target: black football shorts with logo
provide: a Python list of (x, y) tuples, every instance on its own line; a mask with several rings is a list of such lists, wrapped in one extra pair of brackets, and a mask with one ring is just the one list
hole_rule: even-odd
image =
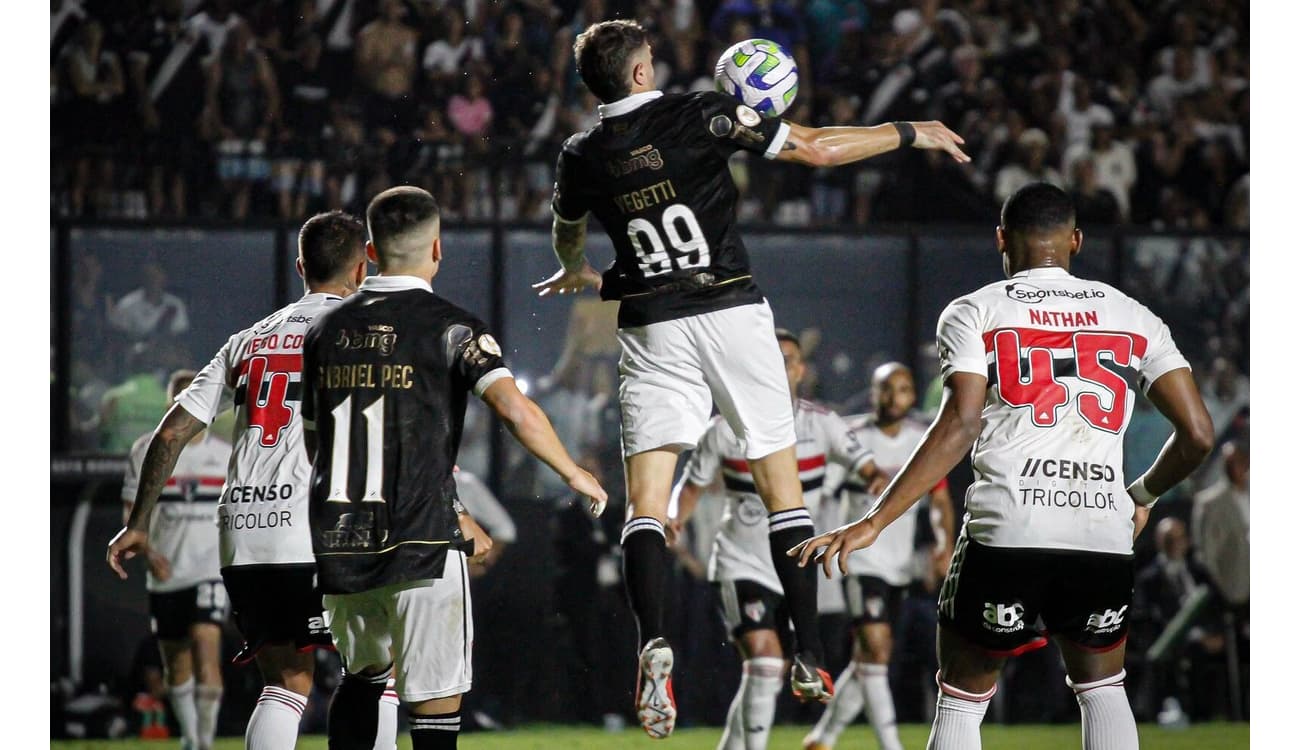
[(276, 564), (227, 567), (222, 572), (230, 598), (235, 623), (245, 640), (234, 661), (247, 664), (266, 645), (292, 645), (301, 652), (317, 648), (333, 648), (330, 634), (325, 624), (321, 595), (317, 587), (315, 564)]
[[(1128, 611), (1134, 587), (1134, 562), (1130, 556), (1071, 551), (989, 547), (960, 534), (950, 568), (939, 594), (939, 623), (995, 656), (1014, 656), (1046, 645), (1048, 635), (1060, 637), (1086, 649), (1104, 652), (1123, 644), (1128, 632)], [(1035, 628), (1040, 616), (1046, 631)]]
[(892, 625), (900, 609), (907, 588), (892, 585), (880, 578), (872, 576), (849, 576), (844, 581), (845, 596), (847, 608), (852, 618), (852, 624), (856, 627), (864, 625), (881, 623)]
[(226, 591), (221, 580), (203, 581), (191, 587), (169, 592), (149, 592), (151, 625), (155, 635), (161, 640), (182, 640), (190, 638), (190, 626), (207, 623), (221, 625), (226, 621), (228, 609)]
[(714, 582), (721, 601), (721, 614), (725, 628), (733, 640), (739, 640), (745, 633), (756, 630), (775, 630), (786, 653), (792, 653), (793, 633), (789, 612), (783, 595), (755, 581), (743, 579), (739, 580)]

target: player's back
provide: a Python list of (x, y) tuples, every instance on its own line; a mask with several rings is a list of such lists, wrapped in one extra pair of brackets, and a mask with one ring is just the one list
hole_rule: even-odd
[(772, 155), (780, 150), (789, 126), (760, 117), (755, 111), (718, 92), (661, 95), (649, 91), (601, 107), (601, 123), (566, 140), (559, 160), (554, 209), (562, 219), (578, 220), (589, 210), (599, 219), (615, 246), (616, 262), (604, 275), (602, 298), (622, 300), (619, 326), (637, 326), (759, 301), (763, 298), (750, 275), (748, 254), (735, 226), (737, 193), (726, 159), (740, 147)]
[(402, 287), (398, 277), (369, 278), (359, 291), (311, 328), (304, 350), (307, 374), (305, 416), (313, 421), (318, 443), (310, 490), (313, 539), (323, 592), (352, 593), (392, 583), (439, 576), (448, 545), (461, 539), (452, 504), (456, 491), (452, 471), (460, 439), (468, 394), (481, 390), (499, 368), (500, 348), (475, 317), (422, 287)]
[(233, 448), (218, 512), (222, 567), (268, 564), (308, 564), (313, 563), (308, 526), (307, 487), (311, 467), (303, 445), (301, 414), (302, 382), (302, 344), (310, 323), (339, 303), (340, 296), (312, 292), (232, 336), (178, 400), (190, 412), (208, 423), (230, 400), (235, 412)]
[(979, 372), (989, 377), (982, 431), (971, 455), (976, 478), (967, 495), (967, 528), (976, 541), (993, 546), (1069, 549), (1124, 554), (1131, 553), (1133, 504), (1126, 491), (1122, 457), (1123, 438), (1137, 393), (1166, 372), (1187, 365), (1162, 321), (1137, 301), (1105, 283), (1077, 278), (1055, 268), (1030, 270), (985, 287), (950, 304), (941, 317), (939, 328), (940, 356), (945, 375), (955, 371)]

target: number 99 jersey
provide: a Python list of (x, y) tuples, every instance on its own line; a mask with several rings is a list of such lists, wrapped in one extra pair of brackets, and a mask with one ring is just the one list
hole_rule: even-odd
[(1028, 270), (953, 301), (942, 313), (937, 329), (942, 377), (961, 371), (988, 377), (982, 431), (971, 453), (975, 480), (966, 493), (966, 533), (983, 545), (998, 547), (1057, 549), (1131, 555), (1133, 503), (1127, 493), (1123, 467), (1123, 439), (1137, 394), (1166, 373), (1189, 365), (1172, 340), (1167, 326), (1144, 306), (1108, 284), (1077, 278), (1055, 268)]
[(604, 274), (602, 298), (620, 300), (619, 327), (640, 326), (762, 301), (762, 296), (750, 275), (748, 255), (734, 223), (738, 194), (727, 164), (728, 157), (741, 148), (774, 159), (786, 142), (790, 127), (779, 120), (761, 117), (755, 110), (718, 91), (668, 95), (649, 90), (599, 107), (600, 123), (566, 140), (558, 159), (553, 208), (558, 221), (577, 222), (592, 212), (608, 233), (616, 251), (616, 261)]

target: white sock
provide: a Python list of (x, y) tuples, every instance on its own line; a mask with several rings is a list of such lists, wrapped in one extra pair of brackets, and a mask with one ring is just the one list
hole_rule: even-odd
[(169, 702), (180, 729), (182, 737), (194, 746), (198, 746), (198, 735), (197, 731), (198, 719), (194, 696), (195, 690), (195, 682), (192, 677), (184, 683), (169, 686), (167, 690)]
[(274, 686), (265, 686), (262, 691), (248, 724), (245, 737), (245, 750), (291, 750), (295, 747), (302, 715), (306, 706), (307, 698), (288, 689)]
[(898, 731), (894, 704), (888, 680), (888, 666), (879, 664), (859, 664), (855, 673), (860, 682), (865, 701), (865, 710), (882, 750), (903, 750)]
[[(745, 750), (743, 715), (743, 689), (738, 689), (729, 707), (724, 731), (715, 750)], [(742, 675), (742, 684), (745, 679)]]
[(1084, 750), (1138, 750), (1138, 736), (1134, 717), (1124, 688), (1125, 670), (1121, 669), (1118, 674), (1092, 683), (1075, 683), (1067, 678), (1067, 683), (1075, 692), (1080, 707)]
[(746, 750), (765, 750), (775, 717), (777, 698), (781, 689), (784, 660), (780, 658), (759, 657), (744, 661), (741, 686), (742, 700), (742, 717)]
[(855, 668), (860, 665), (851, 662), (843, 671), (835, 683), (835, 693), (814, 728), (805, 739), (808, 742), (815, 742), (833, 747), (844, 730), (854, 722), (863, 709), (865, 698), (860, 681), (855, 677)]
[(981, 750), (980, 726), (990, 700), (996, 692), (996, 685), (984, 694), (968, 693), (939, 681), (940, 694), (938, 699), (935, 719), (926, 750)]
[(396, 750), (396, 740), (398, 720), (397, 714), (399, 702), (395, 689), (395, 679), (390, 677), (380, 701), (378, 709), (379, 713), (378, 725), (374, 750)]
[(197, 730), (200, 750), (211, 750), (215, 742), (218, 717), (222, 701), (223, 687), (217, 686), (199, 685), (196, 689), (196, 704), (198, 716)]

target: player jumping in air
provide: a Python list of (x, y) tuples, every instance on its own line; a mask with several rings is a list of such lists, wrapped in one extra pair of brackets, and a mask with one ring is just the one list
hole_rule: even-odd
[[(1017, 191), (1004, 204), (996, 240), (1009, 281), (993, 283), (952, 302), (939, 317), (938, 340), (945, 392), (939, 413), (920, 446), (871, 511), (857, 521), (801, 544), (789, 553), (803, 565), (824, 548), (821, 562), (828, 575), (834, 559), (846, 571), (851, 551), (871, 546), (888, 526), (942, 479), (970, 448), (975, 480), (967, 492), (965, 519), (939, 599), (939, 701), (928, 747), (937, 750), (980, 748), (980, 725), (1006, 659), (1047, 644), (1033, 624), (1040, 616), (1059, 647), (1081, 711), (1084, 750), (1130, 750), (1139, 747), (1136, 726), (1123, 685), (1127, 613), (1134, 584), (1133, 543), (1157, 498), (1190, 474), (1213, 449), (1214, 429), (1187, 363), (1172, 340), (1167, 326), (1145, 307), (1112, 286), (1071, 276), (1068, 269), (1083, 240), (1069, 195), (1054, 186), (1036, 182)], [(1147, 472), (1124, 487), (1123, 440), (1139, 387), (1174, 427), (1174, 433)]]
[[(882, 750), (902, 750), (896, 724), (896, 715), (888, 677), (889, 660), (893, 649), (893, 626), (907, 588), (915, 576), (914, 543), (920, 506), (918, 502), (884, 532), (875, 544), (850, 556), (845, 587), (854, 630), (852, 661), (836, 681), (836, 692), (815, 728), (804, 740), (804, 750), (828, 750), (864, 708)], [(923, 436), (926, 427), (908, 416), (917, 399), (912, 372), (899, 362), (889, 362), (875, 369), (871, 382), (873, 414), (847, 419), (858, 441), (872, 453), (883, 474), (897, 475)], [(951, 556), (954, 524), (952, 506), (945, 476), (929, 493), (929, 519), (936, 542), (928, 561), (942, 578)], [(870, 508), (885, 483), (866, 485), (852, 476), (845, 483), (854, 517)]]
[[(817, 624), (817, 583), (811, 570), (801, 570), (783, 551), (813, 536), (813, 523), (803, 502), (796, 462), (794, 416), (770, 310), (750, 270), (746, 251), (734, 224), (737, 192), (726, 163), (737, 149), (819, 167), (846, 164), (907, 146), (948, 151), (958, 162), (970, 161), (957, 145), (963, 141), (939, 122), (899, 123), (868, 127), (811, 128), (764, 117), (732, 98), (716, 92), (666, 95), (654, 88), (653, 60), (647, 32), (634, 21), (618, 20), (593, 24), (577, 38), (574, 48), (578, 71), (589, 90), (601, 101), (599, 124), (566, 140), (558, 160), (553, 210), (553, 243), (562, 270), (535, 286), (541, 295), (576, 293), (596, 287), (604, 299), (619, 300), (622, 437), (629, 508), (623, 535), (625, 579), (642, 643), (635, 710), (650, 737), (669, 737), (677, 719), (671, 684), (673, 653), (664, 635), (665, 590), (671, 561), (663, 530), (678, 454), (702, 436), (715, 402), (734, 433), (742, 439), (755, 486), (769, 515), (769, 546), (797, 634), (790, 679), (794, 693), (803, 700), (828, 700), (834, 687), (825, 669)], [(587, 215), (595, 214), (615, 245), (617, 260), (601, 277), (584, 257)]]

